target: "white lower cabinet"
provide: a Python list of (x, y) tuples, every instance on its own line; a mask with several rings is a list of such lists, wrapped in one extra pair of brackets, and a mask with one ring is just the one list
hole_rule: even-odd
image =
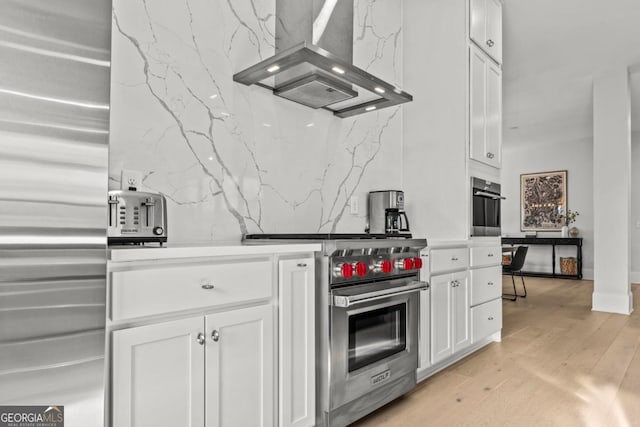
[(315, 293), (314, 258), (279, 260), (279, 415), (279, 427), (310, 427), (315, 425), (315, 387)]
[(419, 355), (418, 368), (423, 369), (428, 367), (431, 365), (430, 344), (430, 291), (422, 291), (420, 294), (419, 338)]
[(168, 426), (203, 427), (205, 418), (204, 388), (205, 376), (204, 318), (199, 316), (168, 322), (120, 330), (113, 332), (112, 385), (112, 426), (117, 427), (157, 427)]
[[(110, 370), (108, 406), (111, 410), (107, 425), (114, 427), (274, 427), (311, 427), (315, 425), (315, 259), (312, 252), (287, 253), (281, 257), (251, 256), (234, 258), (222, 257), (203, 262), (195, 262), (187, 258), (169, 262), (111, 263), (108, 285), (110, 315), (106, 320), (111, 340), (107, 345)], [(277, 287), (273, 280), (276, 268), (278, 272)]]
[(502, 299), (496, 299), (471, 308), (472, 328), (472, 342), (477, 342), (501, 330), (502, 326)]
[(274, 390), (273, 308), (270, 304), (242, 309), (119, 330), (113, 332), (113, 366), (112, 377), (113, 427), (172, 427), (273, 426)]
[(274, 388), (273, 309), (271, 304), (237, 310), (206, 315), (206, 379), (205, 384), (206, 406), (206, 427), (249, 426), (263, 427), (273, 425), (274, 415)]
[(472, 270), (470, 271), (471, 283), (471, 307), (501, 297), (502, 288), (501, 269), (500, 265), (493, 267), (483, 268)]
[(470, 345), (471, 341), (470, 331), (469, 292), (469, 284), (467, 271), (436, 276), (432, 276), (430, 281), (431, 291), (431, 362), (435, 364)]

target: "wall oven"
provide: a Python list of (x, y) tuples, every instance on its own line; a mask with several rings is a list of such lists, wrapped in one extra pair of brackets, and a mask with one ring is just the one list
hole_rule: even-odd
[(473, 177), (471, 180), (471, 195), (472, 201), (471, 224), (471, 228), (470, 232), (471, 236), (501, 236), (501, 201), (505, 199), (500, 193), (501, 189), (499, 184)]

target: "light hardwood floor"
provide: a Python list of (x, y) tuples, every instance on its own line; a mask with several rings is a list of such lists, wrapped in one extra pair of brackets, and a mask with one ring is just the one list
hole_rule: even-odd
[[(635, 311), (631, 316), (591, 312), (592, 281), (583, 281), (525, 278), (529, 293), (526, 299), (518, 298), (517, 302), (503, 301), (502, 343), (493, 343), (454, 365), (420, 383), (413, 392), (384, 407), (353, 425), (357, 427), (385, 426), (394, 427), (466, 425), (472, 426), (640, 426), (640, 285), (632, 285)], [(503, 288), (508, 292), (511, 286), (510, 278), (503, 276)]]

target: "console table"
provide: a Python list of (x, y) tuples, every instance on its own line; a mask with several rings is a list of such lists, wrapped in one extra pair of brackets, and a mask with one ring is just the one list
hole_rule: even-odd
[[(582, 279), (582, 238), (548, 237), (502, 237), (502, 245), (543, 245), (552, 246), (552, 273), (522, 271), (522, 275), (538, 277), (559, 278), (563, 278)], [(577, 254), (577, 275), (556, 274), (556, 246), (576, 246)]]

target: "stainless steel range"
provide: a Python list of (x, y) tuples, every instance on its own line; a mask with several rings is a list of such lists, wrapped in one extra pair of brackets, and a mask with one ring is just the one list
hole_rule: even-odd
[(389, 239), (387, 235), (359, 234), (259, 234), (245, 236), (245, 241), (252, 243), (295, 241), (322, 242), (323, 248), (316, 258), (317, 344), (317, 426), (345, 426), (411, 390), (415, 386), (418, 357), (418, 333), (419, 293), (428, 289), (428, 283), (419, 280), (419, 271), (423, 264), (418, 251), (427, 245), (426, 239), (414, 239), (409, 236)]

